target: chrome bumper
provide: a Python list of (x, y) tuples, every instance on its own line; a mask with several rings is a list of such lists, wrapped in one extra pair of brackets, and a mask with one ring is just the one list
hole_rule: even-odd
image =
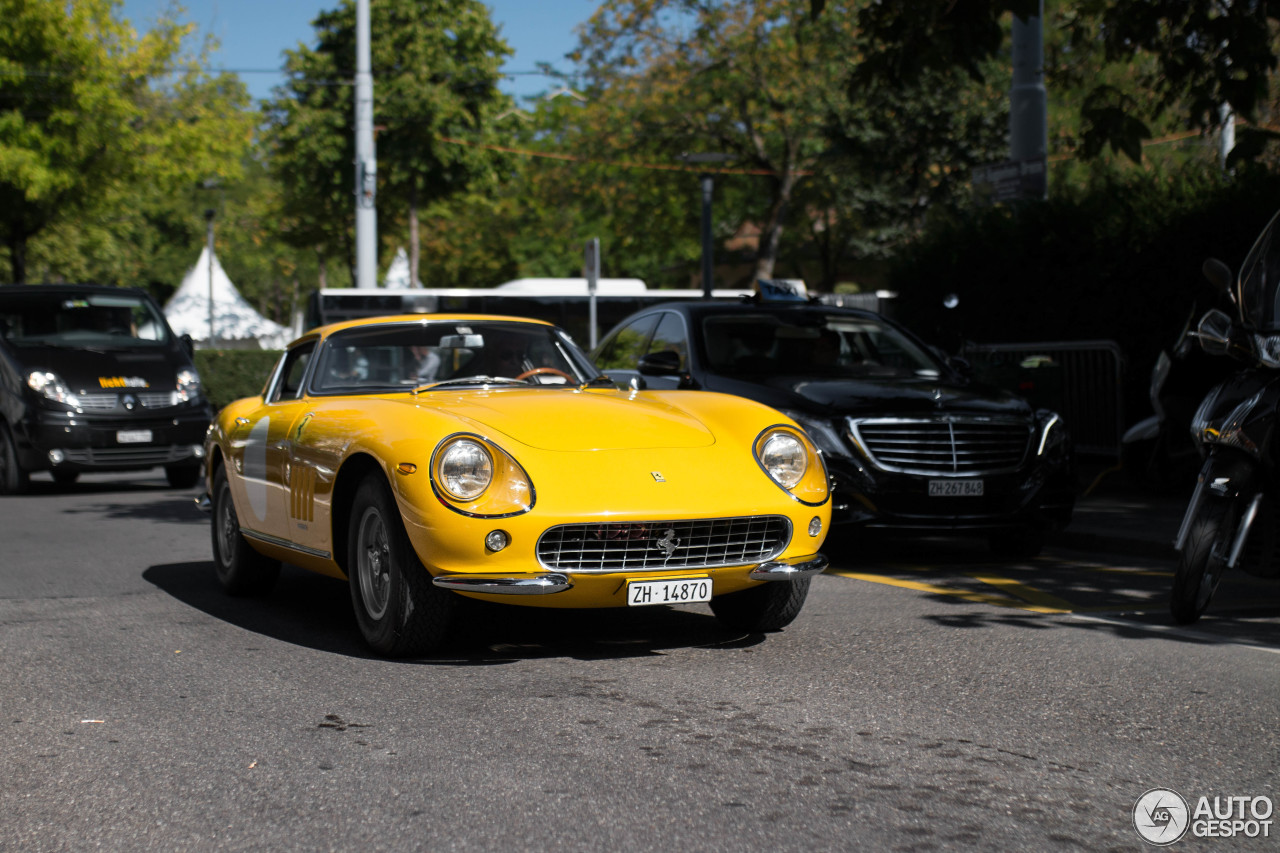
[[(455, 591), (507, 595), (537, 595), (552, 594), (569, 590), (574, 584), (567, 574), (553, 572), (534, 575), (462, 574), (437, 576), (431, 580), (434, 586)], [(793, 581), (822, 573), (830, 563), (824, 555), (820, 554), (801, 562), (792, 563), (772, 561), (761, 564), (750, 570), (749, 578), (759, 581)]]
[(820, 554), (802, 562), (792, 563), (773, 561), (764, 563), (751, 570), (749, 577), (754, 580), (767, 581), (794, 581), (821, 573), (829, 566), (829, 559)]

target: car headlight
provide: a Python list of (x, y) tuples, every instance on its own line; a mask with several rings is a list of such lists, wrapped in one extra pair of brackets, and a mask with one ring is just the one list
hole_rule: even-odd
[(807, 461), (803, 446), (795, 436), (786, 432), (776, 432), (766, 437), (761, 447), (760, 456), (761, 464), (773, 479), (785, 488), (791, 489), (801, 480), (807, 468)]
[(1043, 457), (1061, 451), (1066, 445), (1068, 441), (1068, 433), (1065, 425), (1058, 414), (1047, 410), (1039, 413), (1040, 417), (1040, 440), (1037, 455)]
[(466, 516), (504, 517), (529, 511), (533, 505), (533, 488), (527, 473), (511, 456), (495, 444), (477, 435), (462, 434), (449, 437), (438, 445), (433, 455), (431, 482), (445, 505)]
[(463, 501), (471, 501), (481, 496), (491, 483), (493, 474), (493, 459), (481, 444), (469, 439), (460, 439), (447, 447), (441, 455), (438, 465), (439, 484), (450, 496)]
[(782, 410), (784, 414), (796, 421), (805, 431), (817, 447), (825, 454), (836, 456), (848, 456), (851, 454), (837, 431), (827, 422), (821, 419), (810, 417), (798, 412), (790, 410)]
[(778, 424), (765, 429), (756, 438), (753, 444), (753, 452), (759, 465), (776, 485), (804, 504), (814, 506), (822, 504), (829, 498), (829, 484), (827, 470), (821, 454), (807, 433), (795, 426)]
[(198, 373), (192, 369), (183, 369), (178, 372), (176, 379), (177, 383), (177, 389), (175, 393), (175, 402), (197, 401), (201, 394), (201, 381)]
[(27, 383), (30, 388), (50, 400), (72, 407), (78, 408), (80, 404), (78, 397), (70, 390), (56, 373), (45, 371), (33, 371), (28, 375)]

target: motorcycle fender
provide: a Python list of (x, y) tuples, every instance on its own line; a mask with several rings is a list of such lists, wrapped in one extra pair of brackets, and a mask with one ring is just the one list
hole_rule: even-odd
[(1158, 416), (1153, 415), (1129, 427), (1122, 437), (1122, 444), (1131, 444), (1142, 441), (1155, 439), (1159, 436), (1161, 420)]
[(1174, 543), (1175, 551), (1181, 552), (1193, 520), (1204, 500), (1237, 500), (1243, 497), (1251, 498), (1260, 488), (1260, 473), (1255, 462), (1248, 457), (1232, 453), (1220, 453), (1214, 452), (1206, 459), (1198, 477), (1196, 486), (1188, 505)]

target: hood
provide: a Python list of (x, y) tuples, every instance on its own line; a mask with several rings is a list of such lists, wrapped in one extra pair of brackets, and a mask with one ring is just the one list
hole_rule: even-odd
[(473, 423), (476, 431), (488, 435), (497, 432), (528, 446), (554, 451), (566, 451), (704, 447), (715, 443), (715, 435), (705, 423), (686, 411), (643, 394), (633, 396), (625, 392), (580, 391), (565, 389), (498, 389), (486, 393), (446, 394), (442, 392), (426, 392), (417, 402), (439, 407), (460, 418)]
[(36, 370), (52, 371), (58, 375), (71, 391), (78, 394), (98, 392), (111, 388), (151, 388), (171, 390), (175, 387), (177, 370), (190, 366), (167, 347), (157, 346), (125, 350), (95, 349), (78, 349), (58, 347), (23, 347), (13, 349), (23, 374)]
[(758, 383), (719, 378), (712, 390), (737, 394), (780, 409), (791, 409), (819, 416), (872, 416), (927, 415), (943, 413), (998, 414), (1031, 417), (1031, 408), (1025, 400), (1011, 393), (980, 384), (958, 384), (941, 378), (883, 378), (826, 380), (796, 376), (771, 378)]

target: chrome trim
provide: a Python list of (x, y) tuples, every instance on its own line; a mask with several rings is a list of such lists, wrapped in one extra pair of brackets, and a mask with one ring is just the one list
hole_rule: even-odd
[(1173, 545), (1175, 552), (1181, 552), (1184, 547), (1192, 522), (1200, 507), (1206, 485), (1206, 471), (1202, 469), (1198, 477), (1197, 482), (1187, 508), (1184, 514), (1183, 519)]
[(281, 538), (258, 532), (241, 527), (239, 532), (247, 538), (255, 539), (267, 544), (280, 547), (311, 556), (327, 559), (331, 559), (331, 552), (305, 547)]
[(809, 559), (800, 562), (790, 563), (779, 561), (772, 561), (761, 564), (750, 571), (749, 577), (754, 580), (771, 581), (792, 581), (822, 573), (829, 566), (829, 560), (825, 555), (819, 554)]
[[(535, 548), (537, 562), (547, 571), (586, 574), (646, 573), (679, 570), (700, 570), (755, 565), (774, 559), (786, 549), (794, 535), (791, 519), (786, 516), (771, 514), (707, 519), (632, 520), (569, 523), (548, 528), (540, 535)], [(703, 541), (692, 547), (687, 534), (705, 538), (715, 525), (727, 525), (737, 538), (713, 544)], [(657, 542), (669, 530), (675, 530), (677, 550), (669, 554)], [(697, 559), (698, 554), (690, 555), (690, 551), (701, 551), (705, 559)], [(618, 535), (599, 535), (605, 529)], [(572, 538), (577, 531), (587, 535), (580, 538)], [(727, 552), (731, 545), (735, 553)]]
[(208, 492), (204, 492), (195, 498), (195, 503), (198, 510), (207, 514), (212, 512), (212, 505), (211, 498)]
[(433, 585), (441, 588), (465, 592), (478, 592), (508, 595), (534, 595), (553, 594), (570, 589), (573, 585), (566, 575), (557, 573), (547, 573), (538, 575), (512, 576), (492, 574), (465, 574), (437, 576), (432, 579)]
[(1239, 524), (1227, 564), (1227, 568), (1235, 568), (1239, 557), (1244, 547), (1248, 534), (1257, 514), (1259, 506), (1264, 495), (1260, 492), (1255, 494)]
[[(877, 468), (888, 472), (941, 477), (967, 477), (986, 476), (1015, 472), (1025, 463), (1033, 448), (1036, 425), (1023, 418), (1005, 415), (959, 415), (947, 414), (927, 417), (847, 417), (845, 421), (849, 436), (871, 464)], [(1007, 439), (1012, 439), (1015, 431), (1022, 433), (1021, 449), (1017, 459), (1000, 464), (966, 460), (964, 456), (973, 456), (984, 449), (980, 440), (971, 436), (957, 436), (957, 429), (985, 428), (1008, 429)], [(900, 435), (878, 436), (875, 441), (868, 440), (861, 430), (869, 427), (903, 431)], [(935, 436), (912, 435), (908, 430), (912, 427), (938, 430)], [(886, 461), (880, 457), (893, 454), (899, 450), (909, 453), (911, 457)], [(1012, 441), (1000, 440), (995, 449), (1004, 453), (1012, 449)], [(946, 435), (943, 440), (941, 433), (945, 427)]]

